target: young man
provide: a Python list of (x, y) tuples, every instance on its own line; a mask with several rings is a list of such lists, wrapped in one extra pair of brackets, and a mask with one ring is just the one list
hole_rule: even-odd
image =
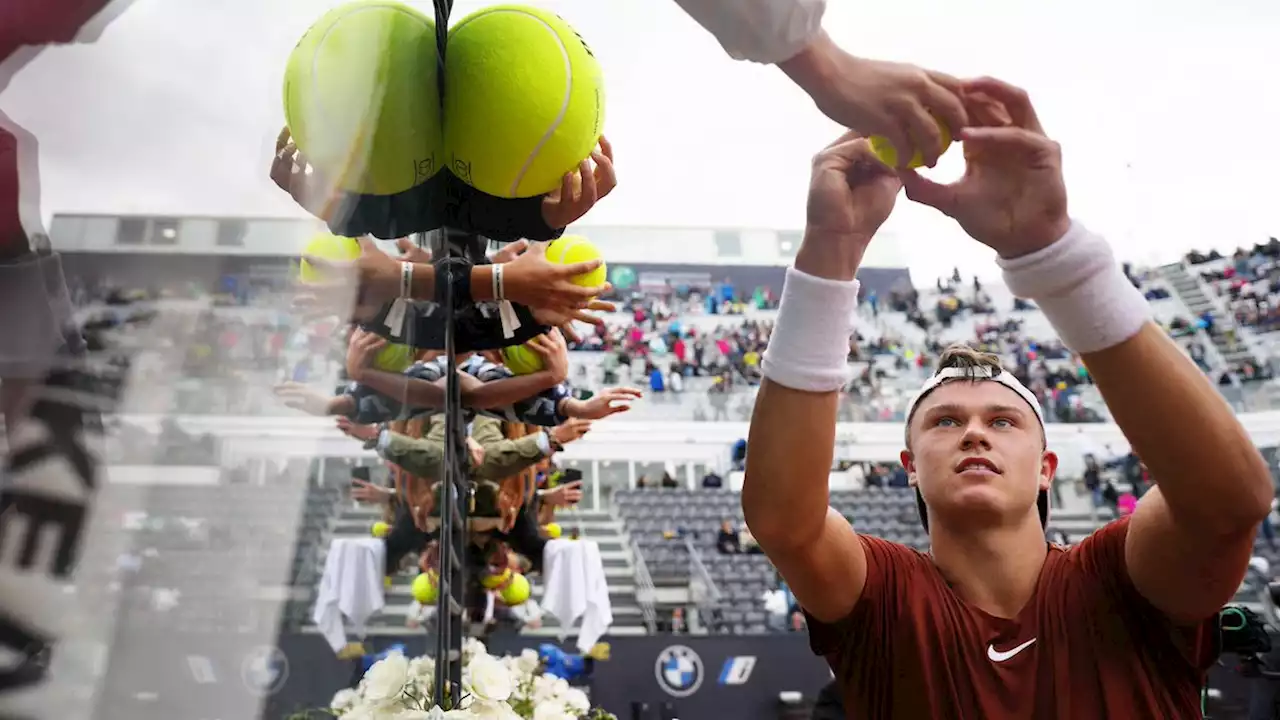
[[(1157, 719), (1198, 717), (1202, 677), (1214, 654), (1208, 630), (1243, 578), (1257, 525), (1268, 511), (1272, 488), (1265, 463), (1226, 404), (1199, 371), (1149, 317), (1149, 306), (1118, 269), (1106, 242), (1068, 217), (1058, 146), (1046, 137), (1024, 92), (995, 80), (967, 82), (966, 91), (998, 101), (1007, 112), (973, 112), (985, 126), (962, 131), (968, 170), (957, 184), (939, 185), (911, 173), (895, 175), (872, 159), (866, 141), (848, 134), (815, 157), (805, 237), (787, 281), (751, 429), (743, 502), (747, 524), (807, 612), (812, 648), (828, 658), (841, 685), (849, 716), (865, 720), (930, 718)], [(1046, 495), (1057, 466), (1034, 398), (990, 357), (953, 350), (912, 407), (902, 461), (921, 499), (932, 546), (929, 555), (858, 533), (827, 504), (839, 388), (846, 381), (847, 338), (854, 332), (858, 261), (905, 183), (909, 198), (946, 212), (974, 239), (996, 250), (1008, 284), (1017, 296), (1036, 300), (1067, 346), (1081, 354), (1119, 425), (1158, 481), (1130, 517), (1117, 520), (1069, 550), (1045, 543)]]

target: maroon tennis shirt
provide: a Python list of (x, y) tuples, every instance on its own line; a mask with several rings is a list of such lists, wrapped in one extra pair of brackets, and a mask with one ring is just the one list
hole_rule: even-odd
[(833, 625), (809, 619), (810, 643), (816, 654), (825, 655), (842, 686), (848, 718), (860, 720), (1104, 720), (1168, 720), (1200, 717), (1200, 692), (1207, 670), (1216, 658), (1214, 617), (1195, 627), (1177, 627), (1135, 590), (1125, 569), (1124, 546), (1129, 520), (1125, 518), (1111, 523), (1070, 549), (1048, 544), (1046, 561), (1033, 596), (1016, 619), (998, 619), (966, 603), (952, 591), (928, 555), (875, 537), (861, 536), (869, 574), (862, 597), (849, 616)]

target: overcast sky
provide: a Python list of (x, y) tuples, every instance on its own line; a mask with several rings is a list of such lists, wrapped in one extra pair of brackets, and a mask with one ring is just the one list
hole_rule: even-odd
[[(1280, 4), (1270, 0), (900, 0), (893, 2), (831, 0), (825, 25), (838, 42), (855, 53), (922, 64), (960, 75), (993, 74), (1029, 89), (1049, 133), (1063, 144), (1073, 214), (1108, 234), (1122, 256), (1141, 261), (1170, 260), (1192, 246), (1226, 248), (1280, 234), (1280, 186), (1275, 171), (1280, 155), (1280, 87), (1273, 44), (1280, 28)], [(280, 216), (298, 212), (265, 178), (272, 142), (282, 122), (281, 79), (284, 61), (299, 35), (333, 0), (138, 0), (91, 45), (49, 49), (17, 75), (0, 98), (0, 108), (40, 137), (44, 214), (76, 212)], [(608, 97), (607, 133), (616, 145), (621, 186), (589, 216), (590, 224), (800, 228), (811, 155), (839, 133), (777, 70), (729, 60), (717, 44), (669, 0), (545, 0), (587, 38), (605, 66)], [(891, 221), (893, 253), (926, 278), (958, 263), (964, 270), (991, 274), (990, 254), (977, 249), (952, 223), (903, 200)], [(943, 178), (959, 175), (961, 154), (953, 150), (934, 173)], [(454, 17), (487, 3), (459, 2)], [(410, 2), (429, 12), (430, 2)]]

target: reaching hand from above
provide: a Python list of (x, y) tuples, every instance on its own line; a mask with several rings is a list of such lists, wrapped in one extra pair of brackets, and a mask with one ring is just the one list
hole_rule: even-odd
[(357, 502), (375, 504), (389, 504), (394, 491), (389, 488), (385, 488), (364, 480), (353, 478), (351, 482), (350, 498)]
[(941, 121), (954, 135), (969, 124), (960, 81), (946, 74), (906, 64), (858, 58), (839, 48), (826, 33), (821, 33), (809, 47), (778, 66), (809, 94), (821, 111), (834, 121), (863, 135), (882, 135), (894, 144), (901, 168), (919, 151), (926, 166), (933, 167), (944, 148), (937, 121)]
[(555, 264), (546, 259), (547, 243), (532, 243), (522, 252), (503, 266), (505, 295), (506, 299), (532, 308), (570, 316), (588, 306), (593, 298), (608, 291), (610, 286), (584, 287), (573, 283), (572, 278), (595, 269), (604, 261), (599, 259), (571, 264)]
[(278, 135), (275, 154), (270, 170), (270, 177), (275, 184), (290, 195), (301, 207), (316, 217), (327, 222), (340, 194), (333, 182), (316, 168), (310, 165), (294, 144), (288, 127), (284, 127)]
[(377, 247), (372, 238), (365, 237), (358, 240), (362, 254), (354, 261), (339, 261), (307, 255), (304, 259), (322, 279), (319, 283), (305, 283), (293, 301), (294, 309), (308, 319), (327, 316), (335, 316), (360, 321), (370, 320), (389, 302), (399, 296), (401, 280), (401, 260), (392, 257)]

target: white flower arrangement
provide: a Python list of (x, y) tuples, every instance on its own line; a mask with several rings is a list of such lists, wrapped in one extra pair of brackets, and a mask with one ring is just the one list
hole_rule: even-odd
[(428, 657), (407, 658), (399, 653), (391, 653), (369, 668), (356, 689), (340, 690), (330, 702), (329, 714), (344, 720), (615, 720), (615, 716), (598, 709), (593, 711), (586, 694), (560, 678), (545, 673), (537, 653), (526, 648), (520, 656), (492, 657), (480, 641), (469, 638), (462, 648), (462, 696), (449, 711), (430, 704), (436, 664)]

